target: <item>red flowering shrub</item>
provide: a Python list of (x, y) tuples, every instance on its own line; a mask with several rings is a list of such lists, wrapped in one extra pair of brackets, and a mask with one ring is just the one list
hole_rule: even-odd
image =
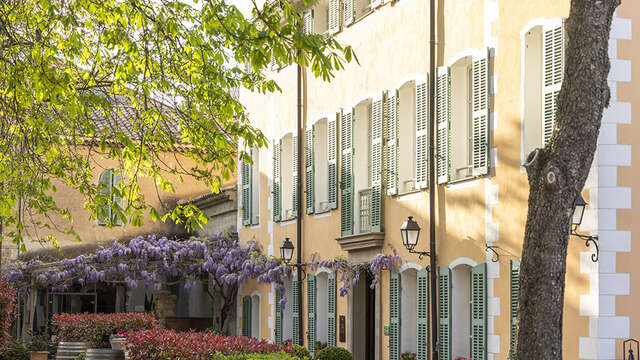
[(8, 330), (16, 313), (16, 294), (14, 289), (5, 281), (0, 279), (0, 351), (4, 352), (4, 351), (11, 340)]
[(153, 315), (141, 313), (94, 314), (85, 314), (57, 314), (53, 316), (53, 323), (54, 333), (57, 337), (58, 341), (74, 341), (89, 342), (92, 348), (109, 348), (109, 337), (119, 332), (128, 332), (149, 329), (156, 329), (160, 327)]
[(264, 340), (239, 336), (225, 336), (213, 333), (179, 332), (161, 329), (154, 329), (129, 333), (127, 339), (127, 346), (130, 360), (151, 360), (172, 359), (195, 360), (207, 360), (215, 354), (231, 354), (272, 353), (283, 351), (293, 355), (292, 347), (281, 347)]

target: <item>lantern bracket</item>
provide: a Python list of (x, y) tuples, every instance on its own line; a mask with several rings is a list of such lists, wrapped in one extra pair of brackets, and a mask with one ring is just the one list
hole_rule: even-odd
[(490, 251), (493, 253), (491, 261), (494, 262), (494, 263), (499, 261), (500, 260), (500, 256), (496, 249), (499, 248), (499, 247), (491, 245), (485, 245), (485, 247), (486, 251)]
[(431, 256), (430, 252), (423, 252), (419, 251), (409, 250), (409, 253), (414, 254), (418, 254), (420, 260), (422, 260), (425, 256), (429, 257)]
[(595, 253), (591, 254), (591, 258), (592, 262), (598, 262), (599, 258), (599, 237), (596, 235), (590, 236), (592, 235), (584, 235), (577, 232), (577, 225), (573, 225), (571, 229), (570, 235), (575, 236), (585, 241), (585, 245), (588, 249), (592, 243), (595, 247)]

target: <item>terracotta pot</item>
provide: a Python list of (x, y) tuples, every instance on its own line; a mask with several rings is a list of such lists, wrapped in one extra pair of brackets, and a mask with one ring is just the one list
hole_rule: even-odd
[(49, 353), (48, 351), (36, 351), (30, 353), (30, 359), (33, 360), (47, 360)]
[(112, 338), (111, 337), (110, 342), (112, 349), (117, 350), (126, 350), (126, 338)]

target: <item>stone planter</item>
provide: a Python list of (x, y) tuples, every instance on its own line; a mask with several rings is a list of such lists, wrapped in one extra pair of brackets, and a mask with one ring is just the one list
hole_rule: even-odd
[(110, 337), (110, 342), (112, 349), (117, 350), (121, 350), (125, 351), (126, 349), (126, 338), (122, 337), (112, 337), (111, 339)]
[(30, 359), (33, 360), (47, 360), (49, 353), (48, 351), (32, 351), (30, 354)]
[(86, 355), (86, 360), (124, 360), (125, 358), (124, 351), (120, 350), (110, 349), (88, 349)]

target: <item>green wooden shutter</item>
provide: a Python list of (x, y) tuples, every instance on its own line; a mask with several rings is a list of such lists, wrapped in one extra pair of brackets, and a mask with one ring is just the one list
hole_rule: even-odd
[(447, 67), (439, 67), (436, 82), (436, 115), (437, 129), (436, 134), (437, 138), (436, 142), (437, 148), (436, 152), (437, 154), (436, 162), (437, 172), (437, 183), (441, 184), (449, 181), (449, 169), (450, 135), (449, 127), (450, 119), (450, 69)]
[(314, 11), (315, 10), (311, 9), (306, 11), (303, 14), (303, 30), (305, 34), (313, 34), (314, 32)]
[[(122, 212), (123, 203), (123, 197), (118, 195), (122, 192), (120, 188), (122, 180), (122, 175), (112, 172), (112, 188), (111, 192), (112, 196), (112, 202), (117, 205)], [(119, 226), (123, 225), (123, 219), (112, 211), (111, 214), (112, 220), (112, 224)]]
[(281, 219), (281, 155), (281, 140), (274, 140), (273, 145), (273, 209), (273, 220), (278, 223)]
[(385, 102), (386, 135), (386, 158), (385, 156), (386, 164), (385, 172), (386, 176), (386, 193), (390, 196), (398, 193), (398, 113), (399, 99), (398, 90), (389, 90), (387, 93), (387, 98)]
[(438, 350), (439, 360), (451, 360), (451, 277), (451, 271), (448, 267), (440, 266), (438, 268), (438, 307), (439, 327), (438, 331), (439, 351)]
[(252, 311), (252, 300), (250, 296), (243, 297), (242, 321), (242, 335), (248, 337), (252, 337), (251, 329), (252, 325), (252, 317), (251, 319)]
[(276, 310), (275, 319), (275, 343), (278, 345), (282, 344), (283, 339), (282, 338), (283, 334), (282, 330), (283, 314), (282, 307), (280, 303), (283, 297), (282, 292), (276, 289), (275, 296), (275, 306)]
[(472, 268), (471, 277), (471, 358), (475, 360), (486, 360), (487, 356), (487, 301), (486, 276), (487, 264), (483, 263)]
[(429, 274), (427, 269), (423, 268), (418, 271), (417, 276), (417, 331), (416, 333), (417, 337), (416, 341), (417, 347), (417, 360), (428, 360), (430, 352), (430, 340), (429, 317)]
[(299, 283), (298, 278), (296, 273), (292, 277), (292, 328), (293, 326), (292, 332), (293, 340), (292, 338), (294, 344), (301, 344), (301, 338), (299, 330), (300, 328), (299, 321), (300, 323), (300, 317), (299, 294)]
[(353, 162), (353, 134), (352, 136), (354, 110), (351, 108), (342, 110), (341, 121), (341, 232), (342, 236), (353, 235), (354, 217), (354, 205)]
[(251, 199), (252, 195), (251, 188), (251, 166), (246, 161), (242, 161), (241, 165), (242, 187), (242, 217), (243, 225), (251, 225)]
[(328, 313), (327, 315), (328, 319), (327, 323), (328, 327), (327, 334), (327, 346), (336, 346), (336, 329), (337, 307), (337, 286), (336, 277), (335, 273), (329, 273), (327, 282), (328, 286)]
[(305, 189), (306, 213), (310, 214), (314, 212), (314, 204), (315, 200), (314, 187), (315, 180), (314, 175), (314, 157), (315, 151), (314, 149), (315, 125), (306, 130), (305, 139), (306, 146), (305, 147)]
[(429, 160), (428, 147), (429, 138), (428, 135), (428, 113), (429, 89), (427, 84), (428, 82), (428, 77), (416, 82), (415, 89), (415, 102), (416, 114), (415, 118), (416, 126), (416, 137), (415, 152), (416, 150), (415, 162), (416, 186), (419, 188), (426, 188), (428, 185), (428, 158)]
[(562, 20), (558, 20), (556, 23), (543, 26), (543, 32), (542, 81), (543, 85), (542, 100), (542, 144), (546, 145), (552, 134), (555, 123), (557, 104), (557, 97), (561, 88), (564, 72), (564, 63), (565, 41), (564, 25)]
[[(107, 169), (102, 172), (99, 177), (99, 185), (101, 186), (100, 193), (101, 195), (109, 198), (110, 199), (112, 198), (113, 176), (113, 169)], [(98, 211), (98, 225), (108, 225), (110, 221), (111, 217), (111, 207), (109, 203), (102, 206), (100, 211)]]
[(389, 338), (389, 360), (399, 360), (400, 358), (401, 347), (400, 343), (401, 335), (401, 321), (400, 317), (401, 301), (401, 282), (400, 273), (397, 271), (390, 271), (390, 300)]
[(298, 135), (294, 135), (292, 138), (292, 191), (292, 199), (293, 203), (291, 208), (293, 209), (292, 217), (296, 219), (298, 212), (298, 175), (299, 177), (298, 170), (298, 163), (299, 159), (298, 148)]
[(490, 129), (489, 122), (490, 114), (489, 73), (489, 49), (483, 49), (474, 55), (472, 65), (472, 167), (472, 174), (477, 176), (489, 174), (489, 149)]
[(344, 9), (343, 11), (344, 17), (344, 24), (345, 26), (350, 24), (355, 21), (355, 0), (345, 0), (343, 1), (344, 5)]
[(328, 21), (330, 34), (334, 34), (340, 30), (340, 0), (329, 0), (329, 11), (328, 15), (329, 19)]
[(317, 301), (316, 284), (316, 275), (307, 275), (307, 296), (308, 304), (307, 302), (308, 314), (308, 323), (307, 325), (308, 347), (309, 350), (313, 355), (315, 346), (317, 325), (316, 320), (316, 305)]
[(382, 218), (382, 188), (383, 190), (382, 177), (383, 145), (383, 112), (384, 102), (383, 95), (381, 94), (373, 100), (372, 106), (370, 126), (370, 137), (371, 141), (370, 152), (370, 156), (371, 200), (370, 220), (372, 232), (381, 232), (383, 223)]
[(338, 204), (338, 165), (337, 161), (338, 155), (338, 148), (337, 144), (338, 140), (338, 136), (337, 132), (338, 126), (338, 121), (339, 113), (336, 117), (327, 119), (327, 147), (328, 155), (327, 153), (328, 165), (328, 197), (329, 207), (332, 209), (336, 209)]
[(517, 318), (518, 313), (519, 289), (520, 261), (516, 260), (511, 260), (510, 263), (511, 267), (510, 290), (510, 348), (509, 359), (514, 360), (516, 359), (516, 354), (515, 350), (516, 346)]

